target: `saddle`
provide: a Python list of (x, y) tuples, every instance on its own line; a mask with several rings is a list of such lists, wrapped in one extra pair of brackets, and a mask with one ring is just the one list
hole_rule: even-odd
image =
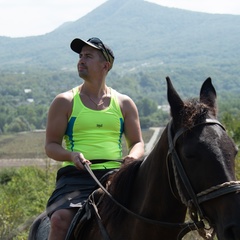
[[(101, 188), (96, 188), (88, 198), (83, 205), (78, 211), (72, 221), (70, 226), (66, 237), (65, 240), (70, 240), (81, 239), (82, 234), (83, 235), (87, 225), (91, 220), (91, 219), (95, 217), (96, 218), (101, 232), (103, 236), (106, 240), (110, 239), (103, 225), (102, 226), (101, 218), (98, 213), (98, 205), (100, 204), (105, 193), (104, 192)], [(100, 181), (107, 189), (109, 175), (111, 175), (117, 171), (118, 170), (114, 170), (104, 175)]]
[(103, 228), (105, 232), (105, 229), (102, 224), (101, 219), (101, 218), (98, 213), (98, 205), (101, 203), (104, 193), (101, 189), (97, 189), (90, 195), (88, 200), (84, 205), (84, 209), (82, 212), (82, 214), (79, 214), (79, 223), (78, 221), (74, 231), (74, 235), (76, 239), (82, 239), (81, 237), (83, 234), (87, 225), (92, 218), (96, 218), (100, 227), (100, 231)]

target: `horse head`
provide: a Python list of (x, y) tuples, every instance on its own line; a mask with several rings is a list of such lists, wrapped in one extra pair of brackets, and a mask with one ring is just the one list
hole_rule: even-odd
[(188, 207), (195, 209), (194, 217), (198, 216), (202, 219), (206, 219), (217, 234), (218, 239), (223, 240), (233, 240), (240, 239), (240, 195), (238, 194), (240, 187), (235, 175), (235, 159), (237, 152), (237, 148), (233, 141), (227, 134), (223, 126), (217, 119), (217, 106), (216, 101), (217, 95), (210, 78), (205, 81), (201, 87), (199, 100), (193, 99), (186, 101), (182, 100), (174, 88), (169, 77), (167, 77), (168, 93), (168, 99), (171, 110), (172, 120), (168, 127), (169, 155), (174, 171), (177, 194), (183, 203)]

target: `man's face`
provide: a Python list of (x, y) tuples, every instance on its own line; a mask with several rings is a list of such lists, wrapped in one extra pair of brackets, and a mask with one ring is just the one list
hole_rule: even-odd
[(78, 68), (79, 76), (84, 79), (87, 77), (94, 77), (95, 75), (99, 75), (103, 71), (104, 65), (106, 62), (102, 54), (99, 50), (95, 49), (94, 48), (87, 45), (85, 45), (82, 49), (81, 53), (79, 55), (80, 58), (77, 66)]

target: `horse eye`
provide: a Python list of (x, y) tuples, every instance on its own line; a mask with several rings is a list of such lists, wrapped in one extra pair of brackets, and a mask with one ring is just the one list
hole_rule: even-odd
[(187, 154), (186, 153), (185, 158), (189, 160), (193, 159), (196, 160), (196, 155), (192, 154)]

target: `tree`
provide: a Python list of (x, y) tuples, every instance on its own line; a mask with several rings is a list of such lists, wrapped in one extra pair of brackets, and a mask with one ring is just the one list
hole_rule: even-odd
[(157, 104), (157, 103), (147, 98), (143, 98), (143, 99), (138, 100), (136, 104), (138, 108), (140, 118), (141, 117), (145, 117), (149, 116), (157, 111), (158, 111)]
[(229, 135), (233, 138), (235, 142), (239, 144), (240, 142), (240, 123), (239, 118), (240, 120), (240, 115), (237, 117), (235, 117), (227, 112), (225, 112), (222, 116), (222, 121), (226, 128)]
[(9, 124), (5, 125), (4, 131), (7, 132), (15, 132), (30, 131), (32, 130), (32, 126), (29, 123), (25, 118), (26, 117), (20, 116), (13, 119), (13, 121)]

